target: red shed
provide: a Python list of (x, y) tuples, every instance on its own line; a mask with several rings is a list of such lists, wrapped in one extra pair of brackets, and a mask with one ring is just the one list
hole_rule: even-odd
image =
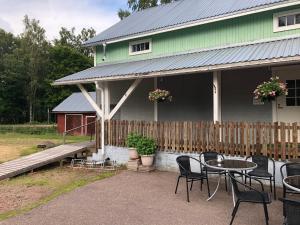
[[(86, 99), (81, 92), (77, 93), (74, 93), (62, 102), (51, 111), (56, 114), (57, 128), (59, 133), (62, 133), (66, 131), (92, 122), (96, 120), (96, 112), (90, 104)], [(90, 135), (91, 133), (95, 134), (95, 124), (90, 124), (90, 125), (82, 127), (71, 132), (70, 133), (74, 135)], [(96, 92), (90, 92), (91, 97), (95, 100), (96, 98)]]

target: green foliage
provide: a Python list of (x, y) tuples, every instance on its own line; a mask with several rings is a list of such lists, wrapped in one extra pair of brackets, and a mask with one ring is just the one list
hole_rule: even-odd
[[(138, 11), (149, 8), (154, 7), (160, 4), (167, 4), (172, 2), (176, 0), (127, 0), (128, 7), (132, 12), (137, 11)], [(131, 14), (132, 13), (128, 10), (119, 9), (118, 11), (118, 15), (121, 20), (122, 20)]]
[(47, 125), (25, 125), (0, 125), (0, 133), (12, 133), (29, 134), (33, 134), (37, 135), (46, 134), (55, 134), (57, 133), (57, 129), (55, 125), (51, 126)]
[(289, 94), (287, 89), (286, 84), (283, 83), (279, 81), (279, 77), (271, 77), (269, 81), (267, 82), (263, 82), (262, 84), (258, 85), (254, 92), (255, 98), (258, 99), (259, 99), (264, 102), (266, 101), (270, 101), (275, 100), (276, 97)]
[[(69, 87), (55, 87), (51, 86), (52, 82), (57, 79), (88, 68), (93, 66), (92, 49), (83, 47), (82, 43), (95, 35), (94, 28), (82, 29), (78, 35), (75, 35), (75, 29), (68, 30), (65, 28), (61, 28), (60, 37), (52, 42), (48, 41), (45, 37), (46, 31), (40, 26), (39, 21), (25, 16), (23, 21), (24, 25), (24, 31), (20, 36), (16, 37), (12, 34), (0, 29), (0, 124), (11, 124), (24, 123), (29, 121), (30, 123), (47, 121), (48, 111), (52, 109), (59, 103), (73, 92), (78, 90), (75, 86)], [(87, 87), (90, 92), (94, 89)]]
[(140, 155), (150, 155), (155, 154), (156, 149), (157, 147), (154, 139), (146, 137), (141, 137), (143, 138), (140, 138), (137, 144), (137, 150), (139, 154)]
[(136, 133), (132, 133), (128, 134), (126, 141), (126, 143), (127, 147), (132, 148), (137, 148), (137, 145), (140, 140), (142, 137), (142, 136)]

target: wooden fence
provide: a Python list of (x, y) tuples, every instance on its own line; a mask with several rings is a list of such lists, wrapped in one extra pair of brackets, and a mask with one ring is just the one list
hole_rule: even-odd
[[(296, 123), (269, 123), (227, 122), (213, 122), (209, 121), (189, 122), (157, 122), (135, 121), (124, 121), (113, 120), (105, 122), (105, 144), (110, 145), (124, 147), (128, 133), (135, 132), (155, 139), (157, 143), (158, 147), (161, 151), (186, 152), (186, 153), (207, 151), (209, 149), (228, 155), (245, 156), (256, 154), (261, 154), (278, 159), (284, 160), (294, 158), (298, 158), (300, 155), (299, 145), (300, 137), (300, 126)], [(97, 136), (97, 146), (100, 146), (100, 135)], [(97, 128), (97, 134), (100, 134), (100, 126), (98, 123)]]

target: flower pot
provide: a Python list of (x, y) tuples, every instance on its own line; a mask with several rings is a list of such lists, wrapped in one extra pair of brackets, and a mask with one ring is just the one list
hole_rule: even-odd
[(138, 153), (136, 148), (129, 148), (128, 150), (129, 154), (129, 158), (132, 160), (140, 158), (139, 157)]
[(154, 155), (142, 155), (141, 157), (142, 165), (145, 166), (152, 166), (153, 164), (154, 159)]

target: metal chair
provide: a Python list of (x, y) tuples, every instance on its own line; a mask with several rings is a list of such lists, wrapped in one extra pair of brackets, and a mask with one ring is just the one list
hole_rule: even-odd
[(300, 219), (300, 201), (293, 200), (287, 199), (280, 199), (282, 198), (278, 199), (283, 202), (284, 216), (285, 218), (283, 224), (286, 225), (299, 225)]
[[(235, 206), (232, 213), (232, 218), (230, 224), (231, 225), (232, 225), (239, 206), (241, 202), (247, 202), (252, 203), (263, 204), (264, 208), (265, 218), (266, 225), (268, 225), (269, 218), (268, 214), (267, 205), (271, 203), (271, 198), (269, 194), (269, 193), (264, 192), (264, 188), (262, 182), (255, 178), (251, 178), (257, 181), (261, 186), (262, 192), (257, 190), (254, 188), (236, 179), (236, 174), (239, 176), (245, 176), (249, 178), (250, 178), (250, 176), (236, 171), (231, 171), (228, 173), (232, 183), (234, 191), (235, 196), (236, 194), (237, 200)], [(243, 190), (239, 190), (239, 185), (244, 186)], [(249, 190), (244, 190), (246, 188)]]
[(180, 156), (176, 158), (176, 161), (179, 167), (180, 173), (180, 174), (178, 177), (175, 192), (176, 195), (177, 191), (180, 178), (185, 178), (186, 180), (186, 184), (187, 200), (189, 203), (189, 190), (188, 183), (190, 182), (199, 181), (201, 182), (200, 187), (201, 192), (202, 190), (202, 186), (203, 180), (206, 180), (207, 182), (208, 195), (210, 198), (210, 192), (208, 180), (207, 172), (202, 172), (198, 173), (199, 172), (193, 172), (192, 173), (190, 160), (193, 160), (201, 165), (202, 164), (201, 161), (189, 156)]
[[(257, 168), (247, 173), (250, 177), (250, 187), (251, 185), (251, 178), (255, 177), (254, 178), (262, 180), (269, 180), (270, 184), (270, 188), (271, 192), (274, 192), (274, 199), (276, 199), (276, 195), (275, 176), (275, 161), (272, 159), (262, 155), (252, 155), (254, 156), (249, 156), (245, 159), (247, 160), (251, 158), (253, 162), (257, 164)], [(273, 162), (272, 163), (273, 169), (271, 174), (268, 170), (269, 165), (269, 161)], [(245, 176), (245, 183), (247, 182), (246, 179), (247, 179)], [(273, 189), (272, 187), (273, 184)]]
[[(204, 161), (205, 162), (206, 162), (210, 160), (218, 159), (218, 157), (221, 157), (224, 161), (224, 156), (222, 154), (215, 152), (211, 151), (207, 151), (209, 152), (202, 152), (199, 157), (200, 161), (201, 161), (203, 157)], [(215, 174), (224, 175), (225, 179), (225, 186), (227, 192), (227, 172), (223, 170), (219, 170), (211, 168), (208, 167), (202, 164), (201, 165), (201, 171), (206, 171), (208, 175), (209, 174)]]
[[(300, 163), (296, 163), (296, 162), (294, 163), (287, 163), (283, 164), (280, 168), (280, 171), (282, 179), (282, 181), (285, 177), (283, 173), (283, 169), (285, 168), (286, 170), (286, 174), (287, 176), (300, 175)], [(284, 185), (283, 186), (283, 198), (285, 198), (287, 193), (294, 194), (299, 194), (299, 193), (288, 188)]]

